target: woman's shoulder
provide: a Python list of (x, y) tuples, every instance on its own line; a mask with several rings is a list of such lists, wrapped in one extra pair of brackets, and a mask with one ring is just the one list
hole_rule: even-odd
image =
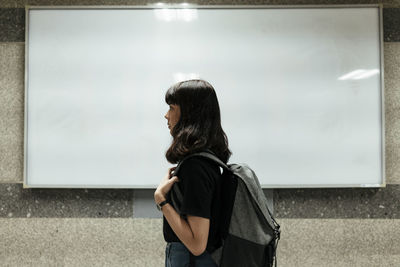
[(185, 165), (187, 166), (192, 165), (198, 165), (206, 167), (213, 167), (217, 166), (218, 168), (218, 164), (212, 160), (201, 156), (194, 156), (185, 160), (182, 164), (182, 166)]
[(186, 171), (199, 171), (204, 172), (212, 176), (220, 175), (221, 173), (219, 165), (215, 162), (210, 159), (205, 158), (200, 156), (194, 156), (185, 160), (182, 164), (181, 168), (185, 170)]

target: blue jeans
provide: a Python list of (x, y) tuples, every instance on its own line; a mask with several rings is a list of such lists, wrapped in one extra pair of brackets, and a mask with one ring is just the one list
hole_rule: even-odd
[[(165, 267), (189, 267), (190, 257), (189, 251), (182, 242), (168, 242), (166, 246), (165, 253)], [(196, 267), (217, 267), (216, 263), (212, 259), (210, 254), (206, 250), (204, 253), (198, 256), (195, 256), (195, 263)]]

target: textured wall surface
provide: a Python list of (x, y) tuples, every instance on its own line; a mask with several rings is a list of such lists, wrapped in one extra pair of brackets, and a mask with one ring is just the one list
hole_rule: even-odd
[[(15, 1), (1, 0), (0, 5), (0, 266), (164, 266), (165, 242), (163, 238), (161, 213), (156, 210), (153, 200), (154, 190), (112, 189), (22, 189), (23, 170), (24, 94), (25, 5), (143, 5), (159, 2), (110, 0), (19, 0)], [(377, 1), (367, 0), (351, 1), (307, 0), (227, 1), (204, 1), (190, 2), (205, 5), (258, 5), (363, 4), (383, 3), (384, 42), (386, 183), (386, 188), (300, 189), (287, 189), (265, 190), (282, 230), (282, 234), (277, 255), (279, 266), (400, 266), (400, 0)]]

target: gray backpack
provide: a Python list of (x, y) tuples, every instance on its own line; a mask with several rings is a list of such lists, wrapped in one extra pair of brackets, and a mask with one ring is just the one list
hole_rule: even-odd
[[(212, 251), (208, 251), (215, 262), (220, 267), (272, 267), (275, 259), (275, 266), (277, 266), (276, 251), (280, 235), (280, 226), (275, 220), (269, 210), (267, 205), (267, 201), (257, 177), (253, 170), (246, 164), (225, 164), (210, 150), (206, 150), (209, 152), (201, 152), (192, 154), (184, 158), (178, 165), (172, 174), (176, 176), (183, 161), (193, 156), (206, 158), (215, 162), (223, 168), (222, 179), (223, 177), (222, 192), (222, 206), (226, 214), (222, 220), (220, 231), (220, 244), (212, 249)], [(182, 193), (176, 183), (172, 187), (170, 193), (170, 198), (176, 210), (180, 214), (179, 208), (183, 198)], [(190, 252), (190, 261), (193, 266), (193, 256)]]

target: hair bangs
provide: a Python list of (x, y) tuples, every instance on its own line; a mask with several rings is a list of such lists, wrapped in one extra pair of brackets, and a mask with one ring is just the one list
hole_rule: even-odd
[(179, 86), (179, 84), (174, 84), (176, 85), (171, 86), (167, 91), (165, 95), (165, 102), (169, 105), (173, 104), (177, 104), (178, 103), (177, 99), (177, 95), (176, 93)]

